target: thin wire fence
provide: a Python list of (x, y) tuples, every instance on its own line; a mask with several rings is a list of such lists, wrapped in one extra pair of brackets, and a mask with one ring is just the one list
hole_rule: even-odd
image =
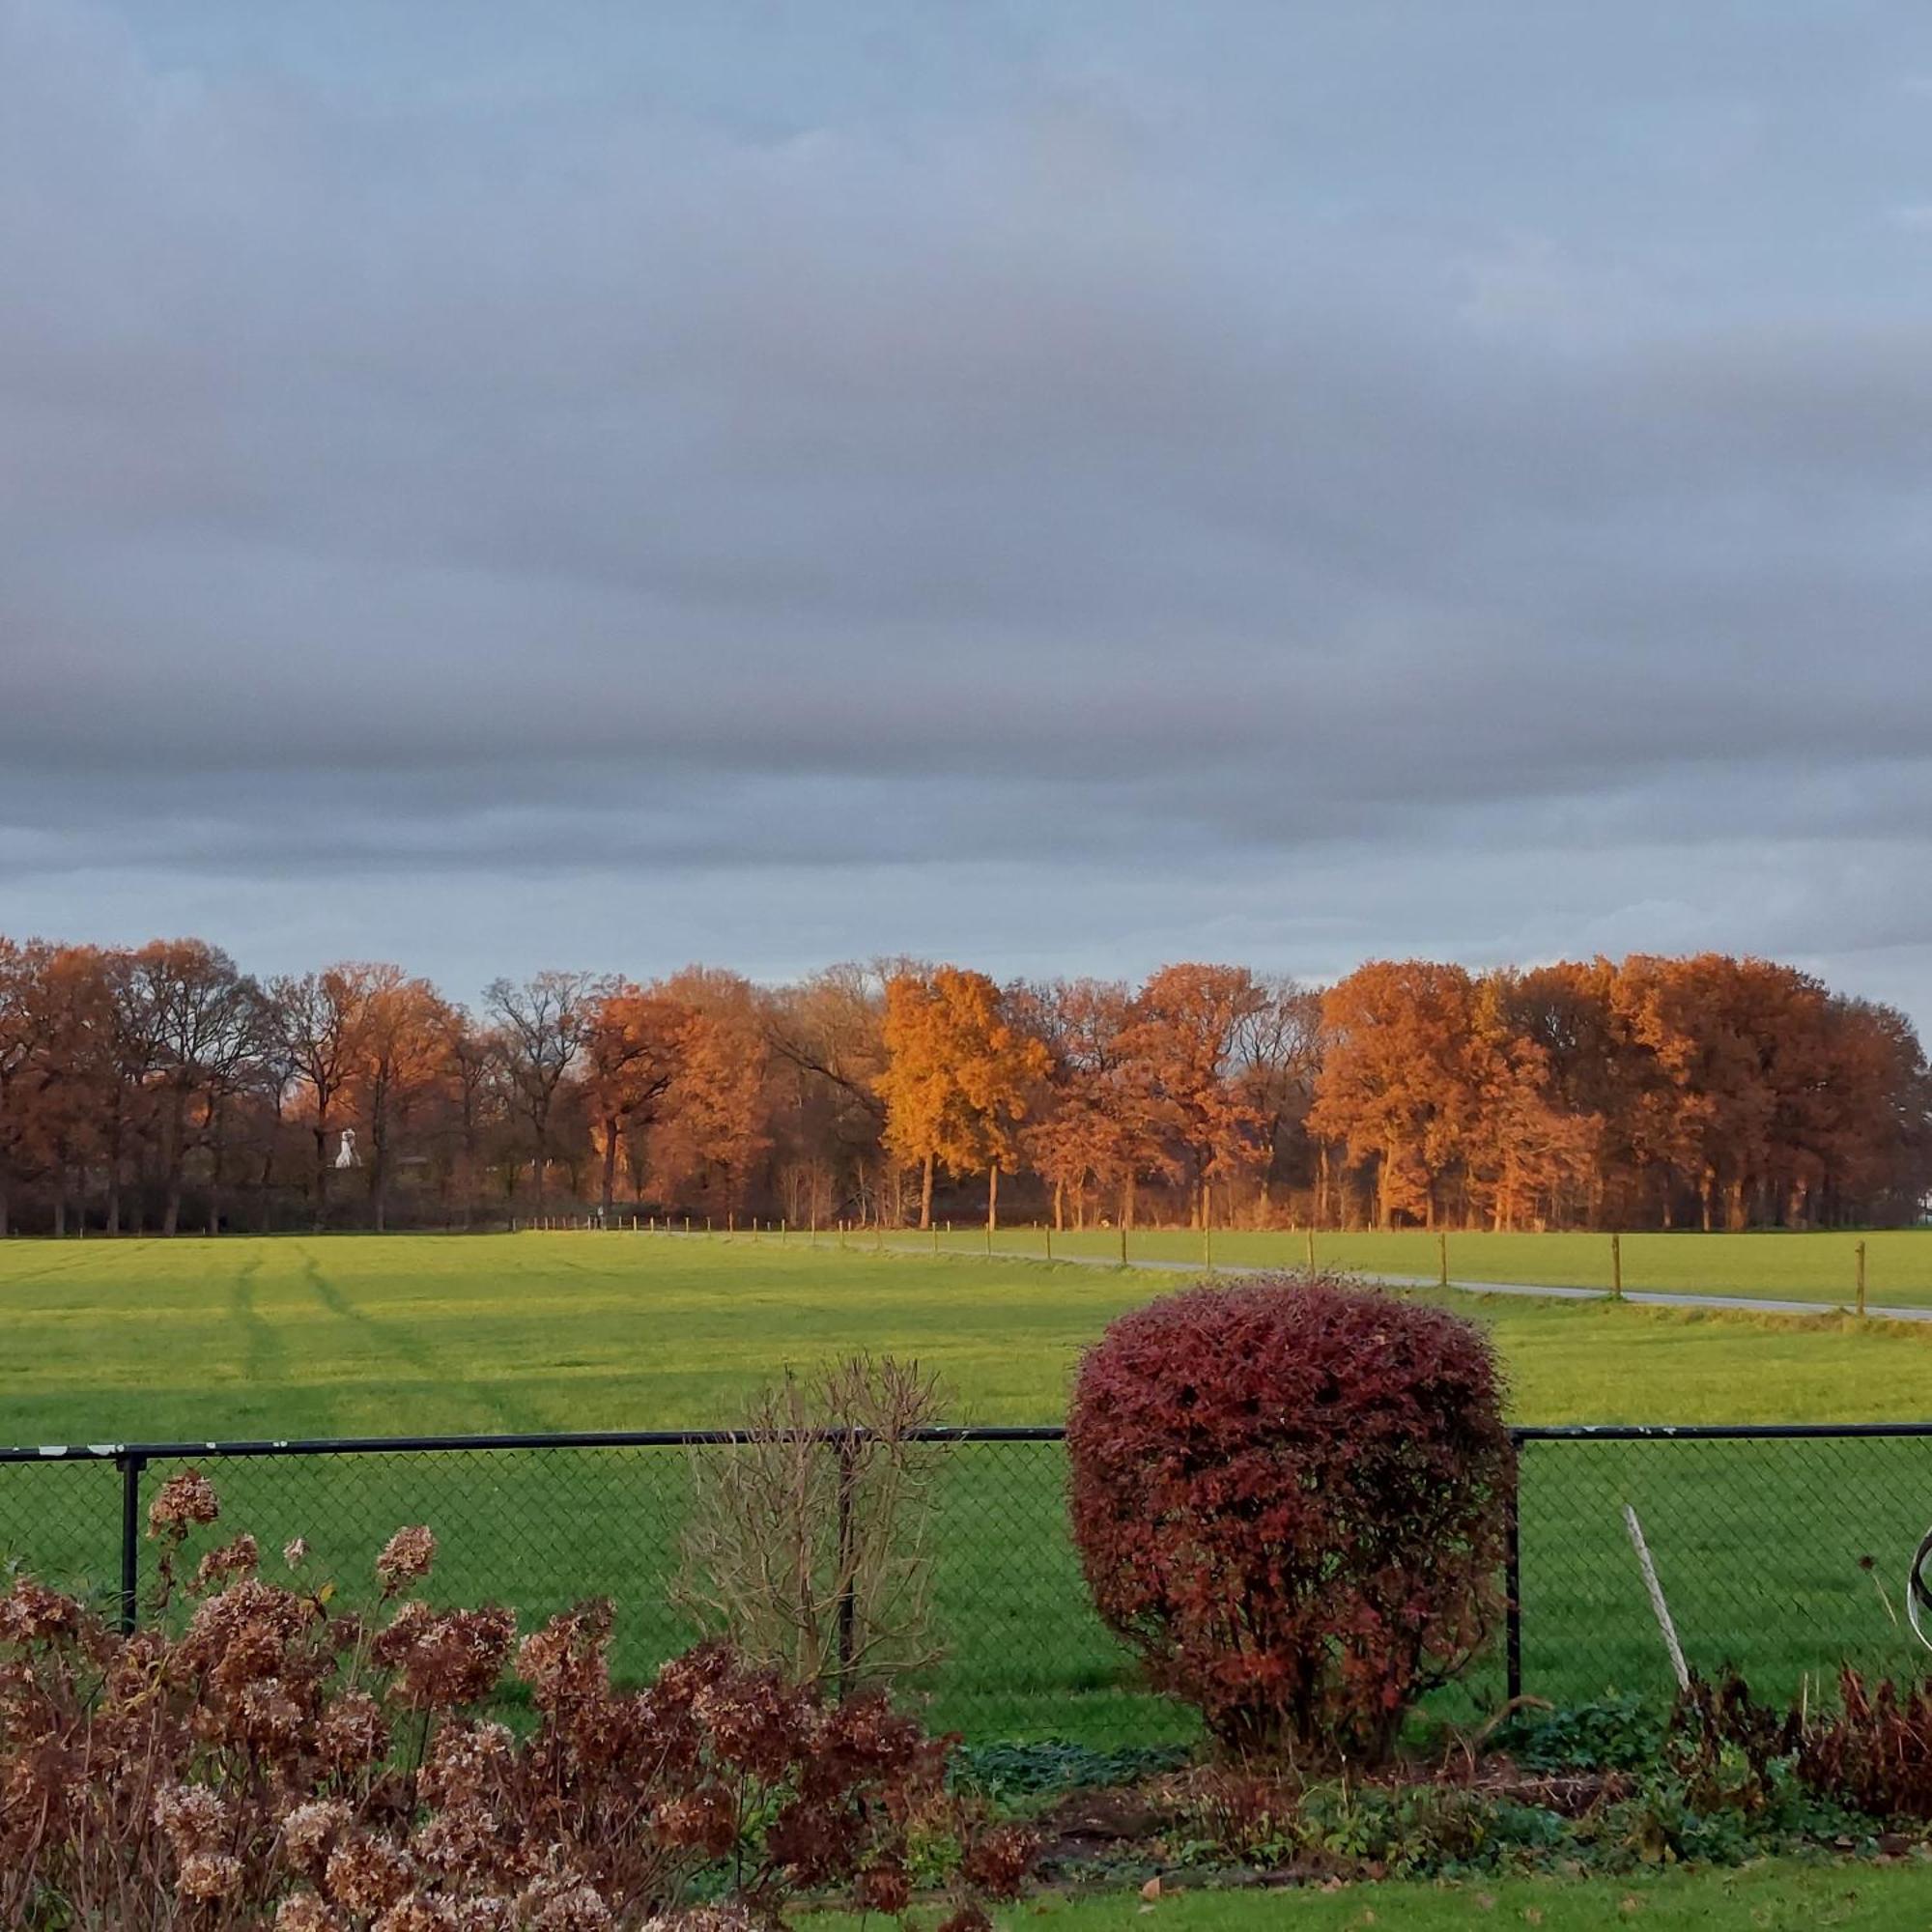
[[(1517, 1690), (1571, 1704), (1618, 1693), (1667, 1696), (1671, 1674), (1628, 1539), (1623, 1510), (1637, 1510), (1691, 1664), (1709, 1671), (1733, 1662), (1765, 1697), (1828, 1687), (1841, 1662), (1891, 1673), (1915, 1671), (1921, 1656), (1905, 1621), (1906, 1572), (1932, 1514), (1932, 1424), (1770, 1429), (1520, 1429), (1512, 1615), (1490, 1651), (1441, 1700), (1445, 1717), (1473, 1715)], [(373, 1555), (398, 1524), (427, 1521), (440, 1543), (431, 1597), (446, 1604), (507, 1603), (526, 1627), (584, 1597), (610, 1596), (617, 1610), (613, 1662), (620, 1679), (640, 1680), (696, 1636), (672, 1591), (697, 1459), (728, 1451), (726, 1433), (670, 1432), (296, 1442), (128, 1444), (0, 1451), (0, 1560), (92, 1597), (107, 1612), (131, 1619), (152, 1597), (156, 1548), (144, 1535), (148, 1505), (170, 1474), (197, 1465), (216, 1483), (223, 1528), (252, 1531), (272, 1573), (283, 1543), (306, 1541), (305, 1577), (332, 1581), (348, 1605), (374, 1599)], [(935, 1722), (977, 1741), (1051, 1737), (1114, 1747), (1179, 1742), (1194, 1735), (1191, 1714), (1143, 1689), (1132, 1659), (1093, 1614), (1066, 1528), (1064, 1432), (1042, 1428), (943, 1431), (933, 1537), (935, 1634), (945, 1656), (920, 1682)]]

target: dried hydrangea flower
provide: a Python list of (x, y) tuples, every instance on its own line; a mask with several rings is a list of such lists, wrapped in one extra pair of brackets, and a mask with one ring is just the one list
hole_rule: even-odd
[(308, 1554), (309, 1547), (304, 1538), (298, 1536), (283, 1547), (282, 1555), (286, 1566), (292, 1571), (298, 1569)]
[(338, 1932), (342, 1922), (317, 1894), (310, 1892), (298, 1892), (291, 1895), (280, 1904), (273, 1922), (274, 1932)]
[(203, 1556), (194, 1576), (192, 1588), (199, 1593), (230, 1577), (251, 1575), (259, 1564), (259, 1549), (255, 1537), (244, 1533), (229, 1544)]
[(241, 1861), (231, 1855), (210, 1852), (197, 1852), (182, 1861), (176, 1887), (183, 1895), (202, 1902), (212, 1902), (232, 1896), (242, 1889), (243, 1873)]
[(317, 1751), (323, 1762), (338, 1775), (365, 1769), (383, 1758), (389, 1748), (390, 1732), (374, 1699), (366, 1692), (353, 1689), (340, 1693), (324, 1711), (317, 1726)]
[(533, 1932), (608, 1932), (613, 1921), (610, 1907), (593, 1886), (569, 1876), (545, 1876), (531, 1885), (518, 1901), (519, 1919)]
[(369, 1838), (349, 1838), (340, 1843), (328, 1858), (324, 1885), (330, 1899), (355, 1914), (372, 1916), (387, 1909), (412, 1890), (414, 1874), (408, 1856), (392, 1845)]
[(372, 1932), (456, 1932), (471, 1923), (467, 1914), (461, 1916), (449, 1901), (431, 1895), (412, 1893), (391, 1907), (373, 1922)]
[(384, 1594), (391, 1594), (408, 1582), (425, 1577), (430, 1572), (436, 1549), (436, 1539), (426, 1524), (398, 1528), (379, 1555), (375, 1564), (376, 1575), (384, 1587)]
[(318, 1879), (326, 1868), (330, 1852), (352, 1825), (349, 1805), (338, 1800), (320, 1800), (297, 1805), (284, 1816), (281, 1825), (282, 1841), (289, 1862), (299, 1871)]
[(185, 1860), (195, 1853), (211, 1849), (221, 1841), (230, 1827), (229, 1809), (215, 1791), (200, 1785), (173, 1783), (164, 1786), (156, 1793), (152, 1809), (156, 1821), (166, 1833), (179, 1859)]
[(0, 1643), (24, 1644), (77, 1634), (88, 1619), (79, 1602), (51, 1589), (33, 1578), (23, 1576), (0, 1599)]
[(148, 1520), (148, 1536), (181, 1540), (191, 1526), (213, 1523), (219, 1516), (218, 1498), (211, 1483), (196, 1469), (188, 1468), (166, 1480), (150, 1508)]

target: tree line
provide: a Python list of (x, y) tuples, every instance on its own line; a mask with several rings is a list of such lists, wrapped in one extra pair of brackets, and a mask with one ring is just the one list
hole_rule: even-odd
[(1484, 972), (1430, 961), (1372, 961), (1324, 989), (1230, 965), (1173, 964), (1137, 984), (1093, 980), (1003, 982), (970, 969), (900, 959), (837, 966), (780, 987), (697, 966), (649, 983), (565, 970), (493, 982), (472, 1009), (393, 964), (353, 962), (260, 980), (200, 939), (121, 949), (0, 940), (0, 1234), (489, 1225), (561, 1210), (928, 1226), (935, 1217), (1049, 1216), (1060, 1227), (1183, 1221), (1193, 1226), (1745, 1228), (1908, 1223), (1932, 1188), (1932, 1083), (1913, 1026), (1895, 1009), (1837, 994), (1794, 967), (1718, 954), (1584, 961)]

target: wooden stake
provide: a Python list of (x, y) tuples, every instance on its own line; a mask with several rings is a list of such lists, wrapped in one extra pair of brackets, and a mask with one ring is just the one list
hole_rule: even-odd
[(1623, 1297), (1623, 1289), (1621, 1264), (1620, 1234), (1613, 1234), (1610, 1237), (1612, 1280), (1611, 1299), (1621, 1301)]
[(1861, 1238), (1856, 1245), (1856, 1281), (1857, 1314), (1863, 1319), (1866, 1314), (1866, 1243)]
[(1438, 1232), (1438, 1283), (1441, 1288), (1446, 1289), (1450, 1286), (1448, 1264), (1446, 1231)]
[(1624, 1514), (1628, 1532), (1636, 1554), (1654, 1613), (1670, 1658), (1680, 1690), (1689, 1690), (1690, 1674), (1654, 1563), (1634, 1507), (1626, 1505)]

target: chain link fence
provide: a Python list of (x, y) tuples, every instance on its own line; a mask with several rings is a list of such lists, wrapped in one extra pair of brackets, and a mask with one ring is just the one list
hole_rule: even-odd
[[(1568, 1704), (1618, 1693), (1667, 1696), (1671, 1675), (1627, 1536), (1625, 1506), (1638, 1512), (1690, 1662), (1707, 1672), (1734, 1662), (1766, 1698), (1828, 1687), (1841, 1662), (1891, 1673), (1914, 1670), (1920, 1655), (1904, 1618), (1907, 1569), (1932, 1513), (1932, 1424), (1772, 1429), (1520, 1429), (1512, 1617), (1491, 1651), (1442, 1699), (1443, 1716), (1470, 1716), (1517, 1690)], [(696, 1634), (672, 1594), (696, 1458), (729, 1452), (724, 1434), (668, 1433), (267, 1443), (115, 1445), (0, 1451), (0, 1560), (89, 1596), (108, 1612), (132, 1617), (150, 1598), (156, 1547), (145, 1538), (146, 1511), (159, 1486), (180, 1469), (200, 1466), (221, 1493), (224, 1529), (253, 1532), (272, 1575), (283, 1543), (306, 1541), (305, 1577), (331, 1580), (345, 1605), (374, 1598), (373, 1556), (398, 1524), (427, 1521), (439, 1540), (433, 1600), (511, 1605), (526, 1627), (586, 1596), (610, 1596), (618, 1611), (612, 1662), (621, 1679), (641, 1680)], [(1190, 1713), (1143, 1690), (1131, 1659), (1093, 1615), (1067, 1532), (1063, 1432), (1045, 1429), (945, 1432), (933, 1529), (935, 1634), (946, 1654), (921, 1682), (934, 1722), (977, 1741), (1063, 1738), (1110, 1748), (1184, 1741), (1195, 1732)]]

